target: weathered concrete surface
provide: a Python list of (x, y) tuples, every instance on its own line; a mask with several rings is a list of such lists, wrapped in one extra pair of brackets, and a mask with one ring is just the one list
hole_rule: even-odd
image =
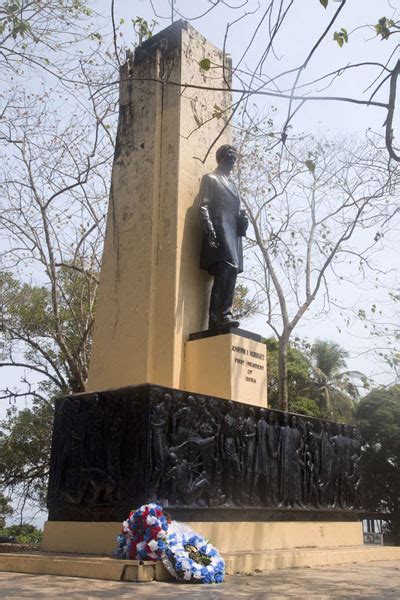
[[(199, 268), (201, 228), (195, 201), (202, 175), (215, 169), (215, 147), (206, 160), (206, 153), (219, 135), (217, 146), (231, 141), (230, 127), (226, 127), (231, 105), (231, 93), (224, 78), (230, 78), (230, 63), (223, 69), (224, 55), (186, 22), (178, 21), (153, 37), (136, 50), (134, 65), (127, 63), (122, 67), (120, 83), (120, 112), (106, 233), (87, 391), (147, 383), (154, 383), (184, 390), (184, 344), (191, 332), (202, 330), (207, 322), (208, 289), (211, 282), (210, 276)], [(209, 72), (202, 70), (198, 62), (208, 57), (213, 65)], [(199, 87), (184, 88), (188, 84)]]
[(138, 584), (126, 582), (117, 582), (50, 576), (41, 576), (10, 573), (0, 573), (0, 597), (16, 599), (35, 598), (66, 599), (70, 600), (104, 598), (133, 599), (140, 598), (140, 600), (159, 598), (171, 599), (212, 600), (222, 598), (243, 598), (277, 600), (289, 598), (321, 600), (330, 599), (362, 599), (375, 600), (398, 599), (400, 595), (400, 561), (381, 561), (362, 565), (340, 565), (333, 567), (320, 567), (309, 569), (283, 570), (249, 576), (241, 575), (228, 577), (224, 584), (211, 586), (196, 586), (165, 582), (155, 582)]
[(185, 390), (236, 401), (267, 409), (267, 360), (265, 344), (236, 334), (228, 333), (228, 334), (199, 339), (186, 342), (185, 349)]

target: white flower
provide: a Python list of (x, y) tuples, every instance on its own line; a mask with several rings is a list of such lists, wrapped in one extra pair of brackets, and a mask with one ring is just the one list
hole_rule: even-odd
[(206, 568), (209, 573), (213, 573), (214, 569), (212, 565), (208, 565)]
[(146, 542), (144, 541), (137, 543), (137, 552), (138, 552), (144, 549), (146, 545)]
[(152, 541), (148, 542), (148, 546), (152, 552), (155, 552), (158, 548), (158, 542), (155, 540), (150, 540)]
[(185, 559), (184, 559), (181, 561), (183, 570), (188, 571), (186, 570), (190, 570), (191, 564), (189, 560)]
[(148, 515), (146, 519), (146, 524), (150, 526), (155, 524), (157, 521), (158, 520), (156, 516), (154, 516)]
[(158, 531), (157, 538), (160, 539), (165, 539), (167, 537), (167, 533), (163, 530), (162, 529), (159, 533)]
[(192, 577), (192, 575), (190, 571), (185, 571), (183, 577), (184, 580), (189, 581)]
[(175, 577), (176, 577), (176, 573), (174, 568), (171, 562), (168, 558), (167, 556), (164, 556), (162, 560), (163, 560), (163, 563), (167, 570)]

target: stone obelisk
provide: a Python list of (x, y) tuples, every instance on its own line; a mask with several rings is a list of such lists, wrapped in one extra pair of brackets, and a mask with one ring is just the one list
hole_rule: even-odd
[[(136, 384), (151, 383), (180, 388), (184, 385), (184, 343), (191, 332), (203, 329), (207, 320), (209, 276), (199, 269), (200, 227), (195, 202), (201, 176), (215, 168), (215, 148), (230, 141), (229, 117), (231, 100), (230, 83), (230, 61), (225, 60), (222, 53), (186, 22), (180, 20), (147, 41), (135, 51), (134, 59), (121, 67), (120, 110), (105, 243), (88, 386), (88, 391)], [(210, 68), (206, 70), (199, 63), (208, 58)]]

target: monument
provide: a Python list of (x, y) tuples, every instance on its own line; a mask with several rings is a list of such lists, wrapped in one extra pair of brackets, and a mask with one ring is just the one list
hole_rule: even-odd
[[(178, 21), (143, 44), (121, 70), (119, 121), (100, 288), (87, 393), (69, 396), (57, 402), (52, 447), (48, 502), (49, 516), (44, 535), (44, 551), (110, 554), (115, 546), (115, 537), (131, 508), (151, 500), (160, 500), (173, 517), (189, 522), (230, 558), (228, 571), (264, 566), (263, 551), (315, 547), (348, 547), (362, 544), (358, 465), (361, 445), (354, 430), (315, 419), (268, 410), (266, 394), (266, 348), (259, 335), (240, 329), (231, 309), (236, 276), (242, 267), (240, 246), (247, 224), (236, 188), (229, 177), (236, 155), (231, 145), (229, 121), (231, 102), (229, 61), (186, 22)], [(206, 57), (213, 68), (206, 71), (199, 66)], [(290, 564), (302, 564), (297, 552)]]

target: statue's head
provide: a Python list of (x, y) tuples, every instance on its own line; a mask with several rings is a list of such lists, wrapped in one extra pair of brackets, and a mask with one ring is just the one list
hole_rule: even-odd
[(219, 166), (223, 165), (231, 169), (232, 169), (237, 159), (237, 151), (233, 146), (225, 144), (225, 145), (220, 146), (216, 152), (216, 160)]

